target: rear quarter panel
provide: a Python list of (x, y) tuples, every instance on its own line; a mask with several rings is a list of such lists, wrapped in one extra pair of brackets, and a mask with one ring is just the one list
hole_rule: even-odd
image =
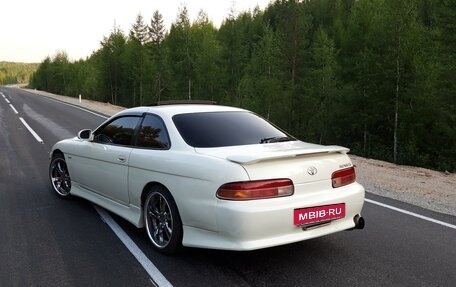
[(138, 149), (134, 149), (130, 156), (129, 187), (131, 204), (141, 207), (141, 195), (145, 187), (149, 183), (158, 183), (166, 187), (172, 195), (178, 207), (182, 221), (184, 225), (214, 231), (217, 229), (216, 222), (216, 212), (217, 202), (216, 193), (218, 188), (226, 182), (248, 180), (247, 172), (238, 164), (209, 156), (199, 155), (193, 152), (183, 152), (156, 150)]

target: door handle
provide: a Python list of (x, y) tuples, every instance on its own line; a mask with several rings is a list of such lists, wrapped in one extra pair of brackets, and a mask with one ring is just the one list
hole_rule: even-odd
[(120, 155), (117, 157), (117, 161), (120, 162), (124, 163), (126, 161), (126, 157), (124, 155)]

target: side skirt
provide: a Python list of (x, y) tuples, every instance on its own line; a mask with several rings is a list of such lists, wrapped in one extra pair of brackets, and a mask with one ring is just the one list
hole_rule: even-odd
[(123, 205), (110, 199), (93, 192), (91, 192), (85, 189), (80, 187), (78, 183), (72, 182), (71, 194), (85, 199), (102, 207), (114, 213), (128, 221), (137, 227), (140, 228), (144, 227), (144, 221), (141, 212), (141, 208), (133, 205)]

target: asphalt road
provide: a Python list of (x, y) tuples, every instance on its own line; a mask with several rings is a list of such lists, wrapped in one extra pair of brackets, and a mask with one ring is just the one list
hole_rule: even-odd
[[(81, 199), (61, 200), (51, 192), (48, 176), (48, 151), (57, 140), (76, 135), (77, 131), (84, 128), (94, 128), (106, 119), (91, 113), (53, 100), (16, 89), (0, 87), (0, 286), (156, 286), (144, 267), (104, 221), (91, 203)], [(173, 286), (431, 286), (454, 286), (456, 279), (456, 218), (422, 209), (411, 205), (367, 193), (366, 198), (450, 224), (446, 226), (368, 202), (364, 206), (363, 215), (367, 220), (366, 229), (343, 232), (295, 244), (249, 252), (233, 252), (186, 248), (177, 256), (164, 256), (154, 251), (150, 245), (144, 230), (140, 230), (114, 215), (110, 215), (145, 256)], [(26, 128), (21, 118), (35, 131), (37, 138)]]

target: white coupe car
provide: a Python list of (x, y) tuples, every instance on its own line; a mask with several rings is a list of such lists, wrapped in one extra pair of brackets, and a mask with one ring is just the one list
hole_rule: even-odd
[(299, 141), (252, 112), (238, 108), (201, 104), (174, 104), (132, 108), (119, 112), (93, 131), (84, 129), (74, 138), (61, 141), (54, 145), (50, 154), (49, 175), (53, 190), (59, 197), (79, 196), (99, 205), (124, 218), (139, 228), (144, 227), (154, 247), (163, 253), (173, 253), (183, 246), (231, 250), (252, 250), (296, 242), (354, 228), (363, 229), (364, 223), (361, 213), (364, 201), (364, 188), (356, 182), (355, 169), (347, 155), (348, 149), (343, 147), (317, 145)]

